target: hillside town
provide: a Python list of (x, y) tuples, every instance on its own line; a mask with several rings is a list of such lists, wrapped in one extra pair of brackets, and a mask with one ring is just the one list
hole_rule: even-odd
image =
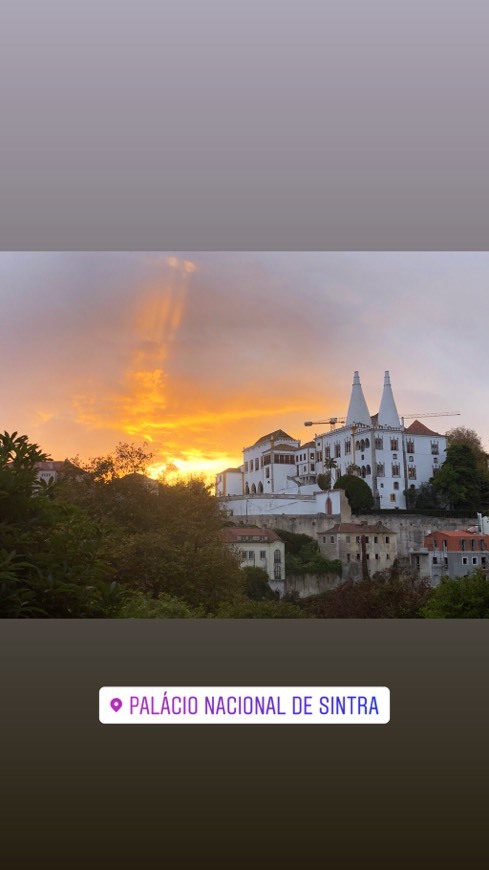
[[(239, 467), (226, 469), (216, 476), (216, 493), (221, 509), (230, 521), (239, 525), (241, 535), (252, 535), (252, 528), (266, 530), (282, 528), (306, 534), (318, 542), (321, 553), (328, 559), (339, 559), (343, 570), (342, 577), (355, 580), (368, 572), (386, 570), (397, 560), (411, 567), (421, 576), (437, 586), (442, 576), (461, 577), (478, 568), (487, 570), (487, 555), (489, 548), (489, 520), (481, 514), (463, 519), (462, 528), (452, 527), (460, 521), (444, 516), (411, 516), (408, 510), (409, 495), (432, 482), (445, 462), (448, 438), (416, 418), (408, 424), (398, 413), (389, 371), (385, 371), (380, 407), (376, 414), (370, 413), (362, 388), (359, 372), (355, 370), (347, 413), (344, 420), (330, 419), (328, 431), (317, 431), (313, 439), (304, 443), (280, 429), (262, 436), (253, 444), (243, 449), (243, 461)], [(367, 517), (354, 516), (344, 490), (334, 486), (344, 475), (358, 477), (369, 486), (373, 499), (373, 509)], [(243, 564), (255, 563), (251, 550), (242, 548)], [(324, 577), (321, 587), (326, 588), (329, 581)], [(277, 579), (269, 569), (270, 582)], [(442, 412), (427, 416), (446, 416)]]

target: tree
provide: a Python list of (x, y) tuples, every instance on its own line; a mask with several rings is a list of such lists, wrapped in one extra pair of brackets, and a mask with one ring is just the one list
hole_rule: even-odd
[(431, 594), (431, 588), (428, 580), (421, 580), (413, 573), (407, 570), (402, 570), (395, 564), (392, 569), (374, 574), (372, 578), (364, 578), (357, 582), (349, 580), (337, 587), (311, 599), (306, 604), (306, 609), (311, 616), (318, 618), (420, 618), (420, 610)]
[(271, 588), (267, 572), (258, 567), (248, 566), (243, 569), (244, 579), (244, 592), (249, 599), (254, 601), (275, 600), (278, 598), (278, 594)]
[(485, 494), (485, 480), (477, 466), (477, 459), (473, 449), (465, 444), (455, 443), (448, 447), (446, 459), (434, 478), (434, 488), (447, 505), (453, 510), (460, 510), (472, 513), (480, 509), (481, 501)]
[(27, 436), (4, 433), (0, 438), (0, 614), (3, 618), (42, 617), (92, 617), (112, 615), (119, 602), (117, 587), (108, 581), (107, 566), (100, 557), (99, 550), (101, 530), (81, 509), (58, 503), (52, 498), (55, 487), (43, 485), (37, 480), (37, 463), (49, 458), (37, 445), (29, 442)]
[(331, 489), (332, 477), (332, 472), (337, 466), (335, 459), (331, 458), (325, 458), (323, 465), (325, 471), (317, 476), (317, 483), (321, 490), (327, 491)]
[(441, 507), (440, 493), (435, 486), (432, 479), (429, 481), (421, 484), (418, 488), (405, 490), (405, 494), (407, 507), (422, 510), (435, 510)]
[(353, 513), (359, 513), (371, 509), (374, 504), (374, 500), (372, 492), (367, 483), (362, 479), (354, 475), (343, 475), (335, 483), (335, 489), (343, 489), (345, 493)]
[(342, 566), (340, 560), (327, 560), (322, 555), (317, 541), (304, 533), (296, 533), (281, 529), (276, 529), (277, 534), (285, 544), (285, 563), (286, 575), (325, 574), (336, 574), (341, 576)]
[(426, 618), (465, 618), (480, 619), (489, 617), (489, 581), (485, 573), (479, 569), (465, 577), (457, 579), (443, 578), (440, 583), (433, 591), (429, 599), (423, 607), (420, 613)]
[[(83, 506), (95, 521), (104, 523), (106, 531), (102, 546), (104, 556), (111, 566), (112, 578), (126, 589), (138, 589), (157, 600), (163, 593), (182, 600), (191, 608), (203, 607), (207, 613), (213, 611), (221, 602), (243, 597), (243, 576), (237, 561), (220, 537), (223, 520), (216, 501), (203, 481), (196, 478), (181, 480), (174, 483), (151, 481), (136, 472), (123, 477), (100, 475), (62, 483), (58, 491), (59, 497)], [(111, 466), (101, 457), (99, 467)]]
[(154, 456), (146, 442), (141, 445), (133, 444), (126, 442), (119, 442), (112, 453), (92, 458), (85, 462), (81, 462), (78, 456), (71, 460), (74, 465), (81, 468), (92, 476), (93, 480), (106, 482), (132, 474), (145, 474)]
[(293, 603), (280, 601), (255, 601), (239, 602), (221, 605), (215, 614), (218, 618), (231, 619), (299, 619), (308, 618), (309, 614)]

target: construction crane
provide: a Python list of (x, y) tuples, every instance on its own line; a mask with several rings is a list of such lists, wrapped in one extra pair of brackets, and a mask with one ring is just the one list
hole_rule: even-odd
[(326, 424), (330, 424), (330, 429), (333, 430), (337, 424), (343, 424), (347, 421), (344, 419), (340, 419), (336, 417), (332, 417), (327, 420), (319, 421), (309, 421), (304, 423), (305, 426), (319, 425)]
[(432, 412), (412, 414), (406, 414), (400, 417), (403, 426), (404, 419), (418, 419), (422, 417), (430, 417), (453, 416), (459, 416), (461, 412)]
[[(410, 414), (406, 414), (400, 417), (401, 422), (403, 427), (405, 419), (416, 419), (430, 417), (453, 416), (460, 415), (460, 412), (449, 411), (451, 412), (425, 412)], [(329, 424), (331, 431), (339, 424), (340, 425), (344, 424), (347, 420), (333, 417), (326, 420), (318, 421), (308, 421), (303, 424), (307, 426)], [(353, 424), (356, 426), (359, 424)]]

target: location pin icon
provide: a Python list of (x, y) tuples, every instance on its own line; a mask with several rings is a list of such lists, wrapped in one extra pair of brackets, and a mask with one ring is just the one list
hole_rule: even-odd
[(122, 706), (122, 702), (119, 698), (115, 698), (111, 700), (110, 704), (114, 712), (118, 712), (121, 708)]

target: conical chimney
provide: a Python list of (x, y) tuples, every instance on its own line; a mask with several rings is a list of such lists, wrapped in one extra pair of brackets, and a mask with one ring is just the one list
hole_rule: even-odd
[(389, 371), (385, 371), (384, 386), (378, 417), (378, 426), (398, 427), (400, 426), (400, 422), (392, 390)]
[(352, 425), (355, 423), (362, 423), (366, 425), (371, 425), (371, 418), (362, 389), (358, 371), (354, 372), (351, 396), (346, 421), (346, 425)]

